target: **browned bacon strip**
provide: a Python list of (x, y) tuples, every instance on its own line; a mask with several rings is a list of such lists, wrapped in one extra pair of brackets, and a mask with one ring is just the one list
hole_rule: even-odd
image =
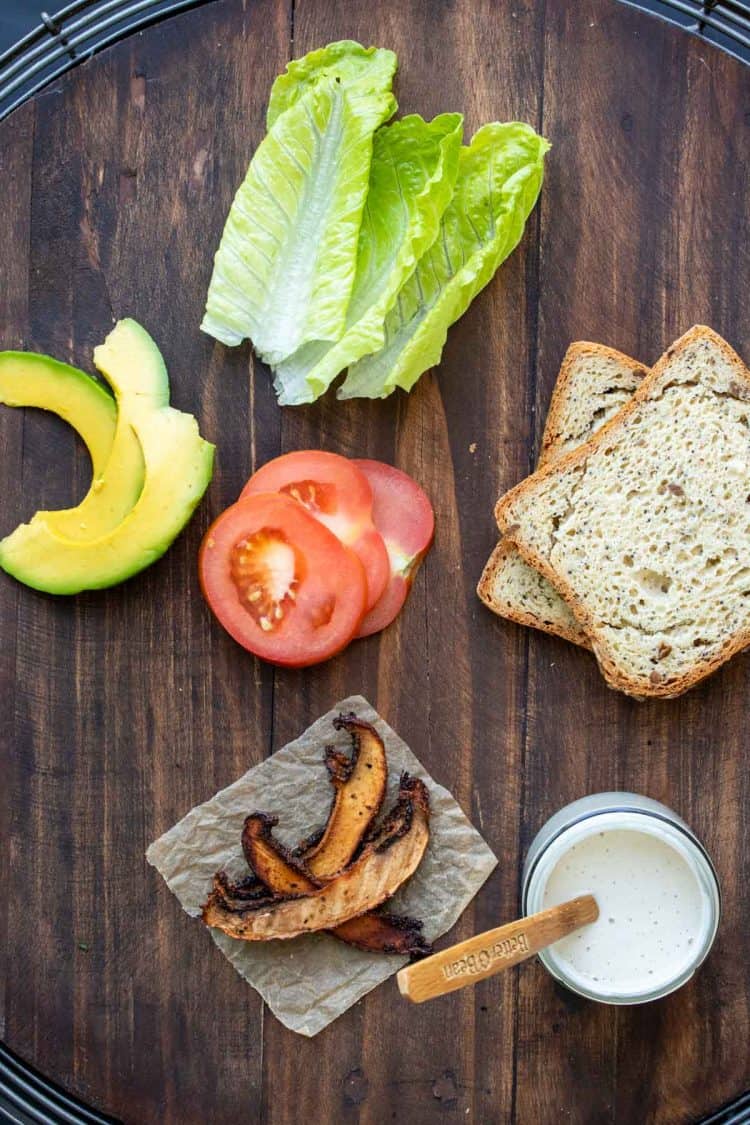
[(249, 901), (244, 909), (229, 908), (225, 900), (213, 891), (203, 909), (203, 920), (207, 925), (219, 928), (233, 937), (251, 941), (291, 938), (303, 933), (332, 929), (373, 909), (392, 896), (417, 868), (425, 852), (429, 838), (429, 797), (423, 782), (404, 774), (401, 779), (398, 802), (356, 860), (338, 876), (325, 885), (302, 897), (258, 905)]

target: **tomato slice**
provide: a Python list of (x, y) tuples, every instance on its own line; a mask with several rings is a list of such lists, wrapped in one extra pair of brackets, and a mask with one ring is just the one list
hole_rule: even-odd
[(382, 596), (364, 618), (357, 633), (358, 637), (368, 636), (383, 629), (393, 621), (403, 606), (420, 563), (430, 547), (434, 536), (434, 512), (429, 499), (421, 487), (407, 473), (379, 461), (360, 459), (353, 462), (369, 481), (373, 497), (373, 520), (385, 543), (390, 563), (390, 579)]
[(204, 537), (199, 556), (200, 581), (205, 598), (221, 624), (238, 643), (262, 659), (285, 666), (302, 667), (323, 661), (341, 651), (353, 637), (365, 611), (367, 590), (365, 574), (358, 557), (298, 503), (278, 493), (257, 493), (237, 502), (217, 518)]
[(373, 498), (369, 483), (353, 462), (342, 456), (328, 452), (312, 450), (292, 452), (271, 460), (259, 469), (247, 483), (240, 498), (259, 492), (276, 492), (289, 496), (306, 508), (308, 512), (331, 531), (360, 558), (367, 576), (367, 609), (372, 608), (384, 592), (390, 576), (390, 564), (385, 545), (373, 522), (372, 513)]

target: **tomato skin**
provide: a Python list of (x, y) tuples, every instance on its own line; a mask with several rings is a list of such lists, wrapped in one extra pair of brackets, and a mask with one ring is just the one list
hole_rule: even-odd
[[(237, 502), (219, 516), (206, 533), (199, 553), (199, 572), (202, 592), (218, 621), (239, 644), (263, 660), (286, 667), (301, 668), (324, 661), (344, 649), (355, 634), (366, 608), (367, 581), (359, 558), (297, 502), (277, 493), (257, 493)], [(236, 559), (250, 559), (250, 574), (264, 574), (266, 546), (260, 546), (257, 561), (253, 556), (253, 541), (275, 543), (275, 550), (294, 560), (294, 591), (279, 603), (280, 620), (263, 618), (265, 629), (242, 599), (243, 589), (237, 585)]]
[(397, 546), (399, 553), (410, 558), (422, 558), (430, 547), (434, 537), (435, 522), (432, 504), (421, 486), (405, 472), (384, 462), (368, 459), (356, 459), (352, 461), (367, 479), (373, 496), (373, 520), (384, 539), (393, 541)]
[(411, 578), (407, 579), (394, 573), (391, 577), (384, 593), (374, 607), (366, 613), (355, 636), (360, 639), (380, 632), (392, 623), (401, 611), (411, 589)]
[(400, 611), (409, 593), (415, 575), (434, 538), (434, 512), (428, 497), (421, 487), (406, 473), (382, 462), (366, 459), (359, 459), (354, 462), (367, 478), (373, 494), (373, 519), (386, 545), (390, 562), (390, 578), (385, 590), (378, 602), (366, 614), (357, 633), (357, 637), (365, 637), (380, 631), (391, 624)]
[(365, 571), (367, 586), (366, 611), (372, 609), (381, 598), (387, 587), (390, 578), (391, 570), (390, 561), (386, 545), (381, 535), (373, 524), (365, 530), (351, 545), (351, 550), (357, 555)]
[(367, 478), (352, 461), (337, 454), (319, 450), (301, 450), (282, 455), (266, 463), (248, 480), (239, 499), (258, 492), (282, 492), (300, 502), (311, 515), (330, 530), (359, 557), (366, 573), (368, 590), (367, 609), (372, 608), (384, 592), (390, 577), (391, 567), (385, 544), (373, 521), (373, 494)]

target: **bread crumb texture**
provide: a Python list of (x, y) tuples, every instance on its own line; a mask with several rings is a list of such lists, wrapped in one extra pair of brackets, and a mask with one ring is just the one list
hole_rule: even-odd
[[(627, 403), (647, 373), (643, 366), (628, 356), (596, 343), (577, 342), (570, 345), (563, 362), (553, 393), (543, 439), (540, 465), (548, 463), (589, 439)], [(497, 545), (486, 565), (478, 587), (478, 594), (483, 603), (499, 616), (560, 636), (584, 647), (591, 647), (586, 634), (562, 596), (549, 581), (521, 557), (516, 547), (508, 540)]]
[(486, 606), (499, 616), (555, 634), (583, 645), (588, 645), (586, 637), (566, 602), (549, 581), (525, 561), (512, 543), (505, 540), (496, 546), (486, 566), (478, 587), (479, 596)]
[(552, 398), (544, 436), (540, 465), (571, 451), (590, 439), (628, 402), (648, 371), (635, 360), (612, 349), (588, 342), (578, 342), (571, 345), (564, 360)]

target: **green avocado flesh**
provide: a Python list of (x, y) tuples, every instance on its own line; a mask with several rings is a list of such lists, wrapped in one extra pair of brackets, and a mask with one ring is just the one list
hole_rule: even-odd
[(117, 407), (114, 399), (101, 384), (84, 372), (47, 356), (31, 353), (7, 351), (0, 353), (0, 403), (14, 407), (33, 407), (55, 413), (75, 429), (86, 445), (92, 460), (94, 480), (102, 474), (111, 450), (117, 422)]
[[(66, 594), (111, 586), (141, 571), (161, 556), (186, 524), (212, 478), (214, 447), (201, 438), (195, 418), (169, 407), (169, 379), (161, 356), (151, 337), (133, 320), (121, 320), (94, 354), (94, 361), (116, 394), (116, 421), (113, 429), (112, 407), (100, 405), (110, 398), (91, 378), (77, 371), (78, 380), (69, 377), (63, 391), (58, 385), (48, 395), (40, 383), (41, 405), (63, 415), (88, 443), (95, 469), (92, 489), (79, 506), (62, 513), (39, 513), (0, 542), (0, 566), (28, 586), (51, 593)], [(12, 398), (3, 380), (0, 355), (0, 401)], [(57, 379), (56, 367), (73, 370), (49, 360), (48, 380)], [(105, 442), (110, 441), (109, 456), (104, 455)], [(62, 529), (56, 521), (63, 516), (66, 524)]]
[[(43, 520), (57, 533), (71, 539), (95, 538), (117, 526), (133, 507), (143, 486), (144, 465), (140, 446), (129, 424), (123, 425), (114, 399), (101, 384), (84, 372), (46, 356), (30, 353), (0, 352), (0, 402), (12, 406), (38, 407), (57, 414), (76, 429), (88, 447), (92, 462), (93, 478), (87, 495), (77, 507), (52, 512), (38, 511), (33, 521)], [(109, 475), (105, 480), (104, 473), (108, 468)]]

